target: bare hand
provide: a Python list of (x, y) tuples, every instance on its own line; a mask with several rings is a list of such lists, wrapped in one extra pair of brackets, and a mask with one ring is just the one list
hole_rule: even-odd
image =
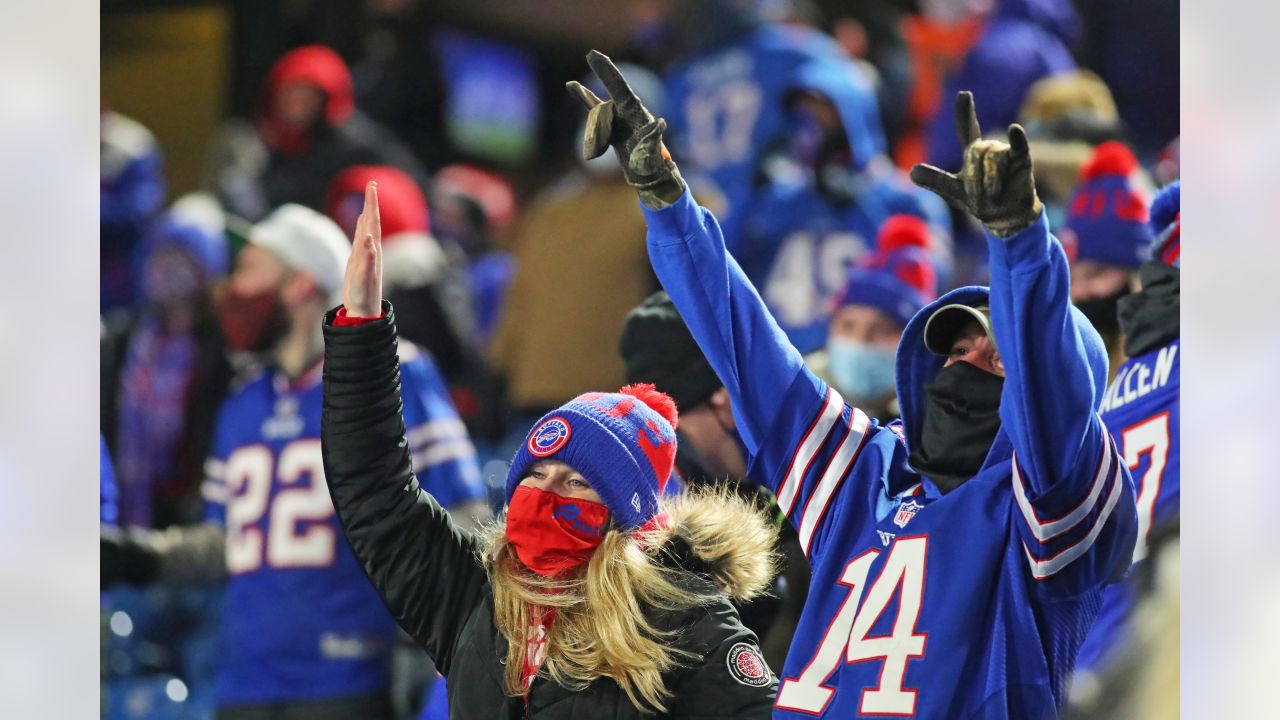
[(376, 182), (370, 181), (366, 187), (363, 209), (357, 221), (353, 239), (352, 251), (346, 269), (343, 287), (343, 303), (349, 317), (371, 318), (381, 316), (382, 284), (382, 259), (380, 218)]

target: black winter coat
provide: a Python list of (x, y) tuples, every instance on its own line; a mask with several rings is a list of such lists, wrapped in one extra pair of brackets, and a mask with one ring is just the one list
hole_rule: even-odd
[[(385, 318), (359, 327), (334, 327), (332, 311), (325, 319), (324, 403), (322, 437), (325, 474), (335, 507), (351, 547), (400, 626), (428, 651), (440, 672), (448, 678), (450, 717), (488, 720), (514, 718), (592, 720), (596, 718), (642, 718), (615, 681), (601, 678), (579, 693), (568, 690), (543, 677), (536, 678), (526, 699), (507, 697), (502, 689), (507, 642), (494, 625), (493, 597), (486, 572), (480, 563), (477, 537), (455, 526), (446, 511), (418, 485), (411, 468), (402, 416), (394, 316), (389, 303), (384, 303)], [(673, 695), (666, 718), (769, 718), (778, 680), (763, 663), (754, 634), (745, 628), (726, 597), (710, 605), (687, 612), (651, 612), (652, 621), (663, 629), (680, 629), (679, 643), (702, 660), (670, 673), (664, 680)]]

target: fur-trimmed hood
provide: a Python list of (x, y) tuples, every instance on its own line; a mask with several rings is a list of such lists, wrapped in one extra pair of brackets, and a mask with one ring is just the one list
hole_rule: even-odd
[(761, 510), (727, 486), (722, 487), (692, 489), (682, 494), (663, 498), (663, 510), (670, 519), (663, 538), (654, 538), (662, 542), (661, 557), (664, 562), (703, 577), (728, 597), (741, 603), (762, 595), (777, 574), (779, 559), (775, 551), (779, 527), (770, 522)]

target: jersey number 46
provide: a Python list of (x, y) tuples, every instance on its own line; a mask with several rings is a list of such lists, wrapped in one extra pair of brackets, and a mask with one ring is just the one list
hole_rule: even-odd
[[(229, 457), (226, 464), (226, 481), (228, 486), (226, 559), (229, 573), (233, 575), (259, 570), (265, 562), (270, 568), (328, 567), (335, 559), (336, 532), (329, 522), (334, 510), (324, 477), (320, 439), (295, 440), (284, 447), (277, 460), (266, 445), (252, 445), (240, 448)], [(273, 478), (277, 479), (281, 488), (272, 494)], [(265, 528), (260, 521), (265, 516)]]
[[(867, 592), (865, 600), (860, 604), (870, 568), (881, 551), (869, 550), (855, 558), (846, 565), (839, 582), (849, 588), (849, 593), (832, 621), (813, 658), (797, 678), (784, 678), (775, 703), (777, 708), (821, 715), (836, 691), (824, 684), (842, 663), (859, 663), (878, 660), (883, 662), (878, 687), (862, 691), (859, 714), (912, 715), (915, 710), (917, 690), (903, 688), (908, 659), (924, 657), (926, 634), (916, 634), (915, 626), (921, 608), (924, 582), (927, 538), (922, 536), (896, 539), (880, 574)], [(895, 592), (899, 593), (898, 613), (889, 636), (868, 637), (869, 632), (884, 611)]]

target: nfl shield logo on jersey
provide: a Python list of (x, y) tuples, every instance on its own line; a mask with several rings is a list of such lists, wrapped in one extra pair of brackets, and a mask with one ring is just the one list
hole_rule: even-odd
[(915, 515), (923, 506), (913, 500), (907, 500), (900, 505), (893, 519), (894, 524), (900, 527), (904, 527)]

